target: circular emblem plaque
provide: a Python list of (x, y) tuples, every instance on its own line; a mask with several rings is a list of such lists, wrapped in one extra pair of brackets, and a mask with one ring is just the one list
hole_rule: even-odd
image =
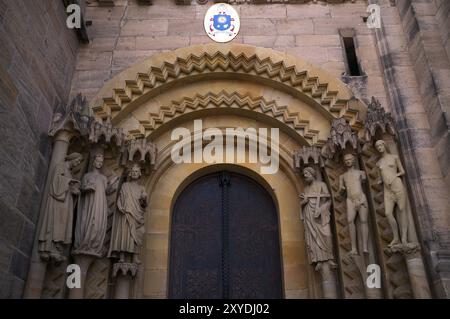
[(217, 42), (223, 43), (228, 42), (235, 38), (239, 31), (240, 27), (240, 21), (239, 16), (236, 10), (231, 6), (227, 4), (223, 3), (219, 3), (210, 7), (206, 13), (204, 20), (204, 27), (207, 34), (211, 39)]

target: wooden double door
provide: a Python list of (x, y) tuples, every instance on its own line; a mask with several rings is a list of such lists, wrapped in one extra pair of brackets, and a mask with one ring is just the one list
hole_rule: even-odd
[(278, 219), (276, 209), (271, 196), (263, 187), (252, 179), (240, 174), (222, 171), (198, 179), (185, 188), (176, 201), (172, 215), (170, 247), (169, 286), (169, 298), (185, 298), (189, 299), (204, 298), (210, 299), (223, 298), (283, 298)]

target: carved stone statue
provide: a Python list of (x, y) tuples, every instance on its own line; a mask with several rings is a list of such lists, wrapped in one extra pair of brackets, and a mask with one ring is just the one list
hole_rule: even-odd
[(131, 263), (140, 263), (138, 258), (140, 246), (142, 245), (144, 232), (144, 223), (145, 209), (147, 206), (147, 196), (144, 187), (138, 184), (141, 174), (141, 169), (139, 165), (134, 165), (131, 170), (128, 176), (130, 180), (124, 183), (121, 188), (117, 202), (117, 211), (114, 218), (110, 250), (110, 256), (118, 255), (120, 259), (119, 262), (124, 264), (126, 255), (132, 255)]
[[(402, 181), (401, 178), (405, 173), (404, 169), (398, 156), (393, 154), (389, 154), (386, 148), (385, 142), (382, 140), (378, 140), (375, 144), (377, 151), (381, 154), (381, 158), (377, 163), (381, 176), (380, 183), (384, 184), (384, 199), (385, 213), (392, 231), (393, 233), (393, 239), (389, 246), (389, 247), (400, 244), (399, 235), (399, 230), (400, 228), (401, 242), (403, 244), (407, 244), (408, 234), (408, 218), (406, 208), (406, 190)], [(394, 216), (394, 210), (396, 205), (398, 208), (398, 213), (397, 220)]]
[(305, 237), (309, 259), (312, 264), (316, 264), (316, 270), (321, 270), (323, 263), (329, 262), (330, 266), (335, 266), (333, 253), (332, 240), (332, 236), (330, 226), (330, 211), (331, 199), (327, 186), (324, 182), (317, 180), (317, 173), (312, 167), (306, 167), (303, 171), (304, 178), (307, 184), (305, 188), (305, 193), (300, 195), (302, 209), (301, 218), (305, 226)]
[(94, 158), (92, 171), (84, 175), (81, 185), (82, 195), (78, 206), (76, 227), (75, 228), (75, 238), (73, 254), (81, 254), (99, 257), (103, 255), (104, 240), (106, 235), (108, 209), (107, 198), (107, 194), (112, 188), (106, 177), (100, 171), (103, 166), (104, 158), (102, 154), (97, 154)]
[(357, 214), (359, 215), (359, 220), (361, 224), (361, 230), (363, 249), (364, 253), (368, 253), (368, 238), (369, 234), (368, 227), (368, 202), (363, 190), (362, 184), (366, 179), (366, 175), (364, 171), (359, 170), (354, 167), (355, 163), (355, 156), (352, 154), (346, 154), (344, 157), (344, 164), (347, 168), (347, 172), (341, 175), (339, 179), (339, 192), (346, 192), (347, 217), (349, 225), (351, 240), (351, 246), (352, 248), (350, 254), (358, 255), (356, 227), (355, 222)]
[(73, 171), (78, 168), (83, 159), (82, 155), (78, 153), (72, 153), (66, 157), (64, 162), (57, 164), (50, 178), (49, 190), (45, 208), (43, 221), (39, 236), (39, 253), (42, 260), (47, 261), (52, 258), (57, 263), (66, 259), (63, 255), (64, 245), (72, 244), (72, 236), (73, 214), (75, 199), (79, 194), (80, 181), (74, 179), (72, 175)]

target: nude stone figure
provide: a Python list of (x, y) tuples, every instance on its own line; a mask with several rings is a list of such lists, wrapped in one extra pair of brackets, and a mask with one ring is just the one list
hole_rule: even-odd
[(368, 253), (368, 237), (369, 233), (368, 228), (368, 202), (363, 190), (362, 184), (366, 179), (366, 175), (364, 171), (359, 170), (354, 167), (355, 163), (355, 156), (352, 154), (346, 154), (344, 157), (344, 164), (347, 168), (347, 172), (341, 175), (339, 179), (339, 189), (341, 193), (346, 192), (347, 217), (349, 225), (351, 240), (351, 246), (352, 248), (350, 254), (358, 255), (356, 226), (355, 223), (356, 217), (358, 214), (361, 225), (361, 229), (363, 249), (363, 253)]
[[(408, 218), (406, 208), (406, 191), (401, 178), (405, 173), (404, 169), (398, 156), (388, 153), (384, 140), (378, 140), (375, 144), (376, 149), (381, 154), (381, 158), (377, 163), (381, 176), (381, 182), (384, 186), (384, 199), (385, 213), (393, 233), (393, 239), (389, 246), (389, 247), (400, 244), (399, 230), (400, 228), (401, 242), (403, 244), (407, 244), (408, 234)], [(396, 205), (398, 208), (398, 220), (394, 216), (394, 211)]]

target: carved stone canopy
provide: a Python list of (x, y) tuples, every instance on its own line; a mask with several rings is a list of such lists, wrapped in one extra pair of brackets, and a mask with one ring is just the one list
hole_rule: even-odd
[(121, 165), (126, 165), (127, 161), (130, 162), (134, 162), (136, 155), (138, 161), (141, 163), (149, 162), (147, 163), (153, 166), (155, 164), (157, 151), (156, 146), (152, 143), (148, 141), (144, 138), (140, 138), (136, 139), (129, 139), (126, 144), (126, 147), (122, 156), (121, 161)]
[(126, 135), (123, 129), (114, 127), (112, 126), (110, 117), (108, 117), (105, 122), (101, 121), (92, 121), (90, 128), (89, 141), (92, 143), (97, 143), (101, 140), (102, 136), (107, 144), (111, 142), (114, 141), (117, 146), (121, 146), (126, 138)]
[(306, 167), (311, 165), (312, 164), (315, 166), (319, 167), (323, 167), (324, 166), (324, 162), (321, 154), (321, 150), (319, 147), (315, 146), (310, 147), (304, 146), (299, 150), (294, 153), (294, 167), (297, 169), (301, 170)]
[(85, 97), (79, 94), (71, 101), (71, 103), (64, 107), (60, 107), (56, 110), (51, 124), (48, 133), (49, 137), (55, 137), (60, 131), (64, 130), (77, 132), (78, 134), (83, 135), (87, 134), (92, 120), (93, 119), (90, 115), (89, 105), (88, 104)]
[(317, 167), (324, 167), (326, 159), (331, 159), (336, 158), (337, 155), (347, 153), (352, 153), (359, 152), (360, 148), (357, 133), (353, 131), (350, 125), (345, 118), (341, 117), (333, 120), (330, 131), (330, 135), (327, 140), (325, 145), (323, 147), (315, 146), (304, 147), (294, 153), (294, 167), (301, 170), (309, 165), (313, 165)]
[(382, 137), (376, 136), (378, 131), (381, 131), (382, 134), (389, 134), (393, 136), (396, 136), (395, 130), (394, 121), (390, 113), (386, 112), (379, 101), (373, 96), (371, 102), (368, 107), (368, 111), (365, 123), (365, 137), (366, 141), (371, 142)]
[(328, 137), (326, 144), (322, 149), (322, 153), (326, 158), (331, 159), (335, 157), (335, 155), (341, 152), (352, 151), (359, 151), (359, 146), (357, 134), (354, 132), (349, 124), (344, 117), (333, 120), (330, 132), (330, 137)]
[(87, 145), (94, 144), (102, 144), (108, 146), (116, 146), (120, 152), (119, 161), (121, 165), (126, 165), (128, 161), (132, 163), (136, 153), (140, 154), (139, 162), (154, 165), (156, 161), (157, 148), (154, 144), (142, 138), (137, 138), (130, 136), (124, 129), (114, 126), (111, 122), (111, 117), (107, 116), (106, 120), (99, 120), (92, 116), (87, 102), (85, 98), (79, 93), (66, 108), (61, 108), (55, 112), (54, 118), (48, 133), (49, 137), (54, 137), (62, 130), (71, 132), (75, 136), (80, 137)]

